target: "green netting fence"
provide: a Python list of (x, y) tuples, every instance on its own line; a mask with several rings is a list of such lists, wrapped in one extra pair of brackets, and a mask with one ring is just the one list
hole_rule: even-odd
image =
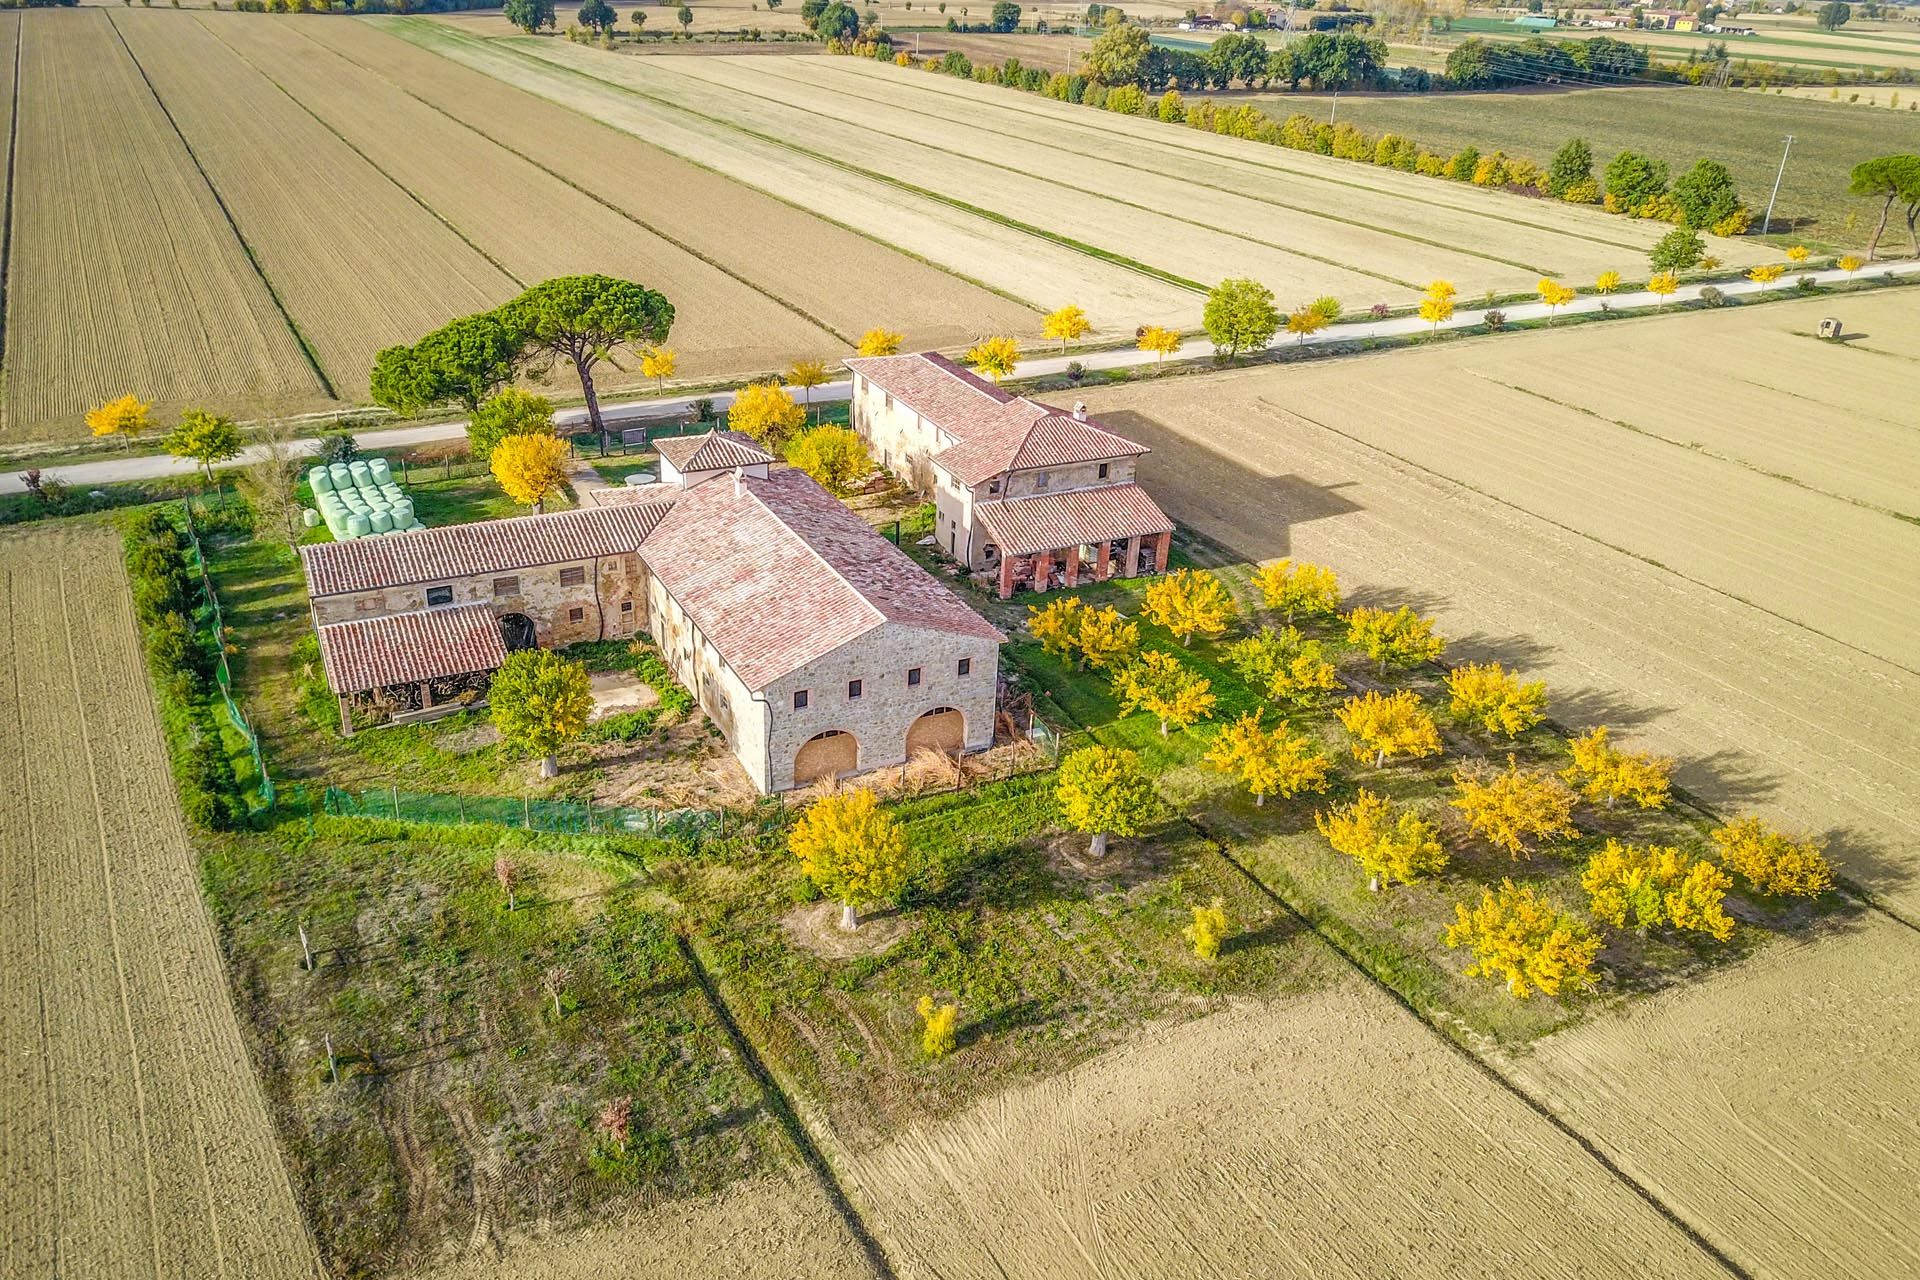
[(204, 596), (211, 637), (217, 656), (215, 678), (224, 708), (231, 723), (245, 740), (255, 769), (260, 807), (271, 811), (276, 802), (275, 787), (267, 768), (258, 735), (233, 695), (233, 679), (226, 651), (226, 631), (221, 603), (207, 570), (190, 502), (183, 502), (184, 522)]
[(443, 825), (494, 825), (561, 834), (608, 834), (700, 839), (721, 834), (728, 825), (723, 811), (703, 809), (652, 809), (601, 805), (579, 800), (424, 793), (391, 786), (360, 789), (333, 786), (309, 787), (295, 784), (282, 789), (278, 806), (283, 812), (323, 812), (329, 815)]

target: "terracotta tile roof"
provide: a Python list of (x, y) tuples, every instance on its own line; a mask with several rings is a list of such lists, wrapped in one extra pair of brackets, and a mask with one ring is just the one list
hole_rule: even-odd
[(328, 686), (336, 693), (352, 693), (439, 677), (494, 670), (507, 658), (497, 619), (486, 604), (471, 604), (326, 625), (317, 629)]
[(1169, 531), (1174, 525), (1139, 484), (1124, 484), (975, 503), (975, 513), (1003, 554), (1022, 555)]
[(487, 574), (634, 552), (668, 508), (665, 503), (588, 508), (434, 528), (408, 533), (301, 547), (301, 555), (312, 597)]
[(900, 400), (953, 439), (955, 443), (933, 454), (933, 461), (969, 486), (1002, 472), (1141, 455), (1150, 450), (1089, 420), (1077, 419), (1067, 412), (1031, 399), (1011, 395), (935, 352), (901, 356), (848, 359), (845, 365)]
[(732, 431), (714, 430), (703, 435), (662, 438), (653, 442), (656, 452), (682, 472), (762, 465), (773, 461), (772, 456), (747, 435)]
[(720, 476), (690, 488), (661, 521), (641, 550), (649, 569), (748, 687), (758, 689), (887, 622), (965, 635), (996, 644), (1005, 638), (945, 586), (804, 474), (790, 469), (765, 478)]
[(678, 485), (655, 483), (642, 486), (609, 485), (580, 494), (588, 504), (599, 507), (630, 506), (654, 504), (669, 504), (677, 499), (684, 490)]

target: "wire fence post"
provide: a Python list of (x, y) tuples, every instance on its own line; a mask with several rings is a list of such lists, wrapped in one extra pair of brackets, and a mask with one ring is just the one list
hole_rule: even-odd
[(396, 783), (390, 786), (391, 796), (395, 821), (401, 820), (401, 810), (398, 791)]
[(532, 830), (530, 798), (523, 796), (523, 829)]

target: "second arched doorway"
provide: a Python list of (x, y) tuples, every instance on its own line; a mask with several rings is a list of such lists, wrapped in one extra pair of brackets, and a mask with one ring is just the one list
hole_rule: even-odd
[(839, 730), (829, 730), (816, 735), (801, 746), (796, 755), (794, 766), (794, 781), (796, 786), (805, 786), (823, 779), (831, 779), (855, 772), (858, 766), (858, 742), (853, 734)]
[(964, 713), (953, 707), (936, 707), (920, 715), (908, 729), (906, 737), (906, 754), (909, 759), (923, 751), (936, 751), (944, 754), (957, 755), (964, 751), (966, 740)]

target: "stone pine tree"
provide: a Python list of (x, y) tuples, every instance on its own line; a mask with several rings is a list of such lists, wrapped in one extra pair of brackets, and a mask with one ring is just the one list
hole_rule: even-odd
[(500, 309), (511, 329), (520, 336), (522, 355), (544, 360), (550, 366), (564, 360), (572, 366), (581, 384), (591, 426), (605, 449), (607, 434), (592, 373), (598, 364), (620, 349), (659, 345), (666, 337), (674, 321), (674, 309), (664, 296), (637, 283), (603, 275), (589, 274), (553, 278), (530, 288)]
[(1153, 789), (1134, 752), (1093, 745), (1073, 753), (1064, 760), (1058, 773), (1057, 796), (1063, 821), (1070, 829), (1090, 835), (1089, 855), (1096, 858), (1105, 856), (1110, 836), (1132, 837), (1141, 834), (1153, 819), (1157, 806)]
[(859, 927), (859, 908), (872, 904), (896, 902), (906, 885), (906, 846), (904, 833), (889, 813), (879, 807), (876, 795), (867, 788), (832, 793), (811, 804), (789, 834), (789, 848), (820, 892), (841, 903), (840, 929), (851, 932)]
[(385, 348), (377, 354), (370, 376), (370, 393), (375, 402), (399, 414), (409, 415), (444, 404), (457, 403), (471, 415), (479, 405), (515, 380), (524, 340), (500, 311), (489, 311), (454, 319), (411, 344)]
[(534, 648), (511, 653), (492, 677), (488, 698), (490, 717), (506, 742), (539, 758), (541, 777), (558, 776), (558, 751), (583, 733), (593, 706), (589, 675), (584, 664), (565, 659), (550, 650)]

